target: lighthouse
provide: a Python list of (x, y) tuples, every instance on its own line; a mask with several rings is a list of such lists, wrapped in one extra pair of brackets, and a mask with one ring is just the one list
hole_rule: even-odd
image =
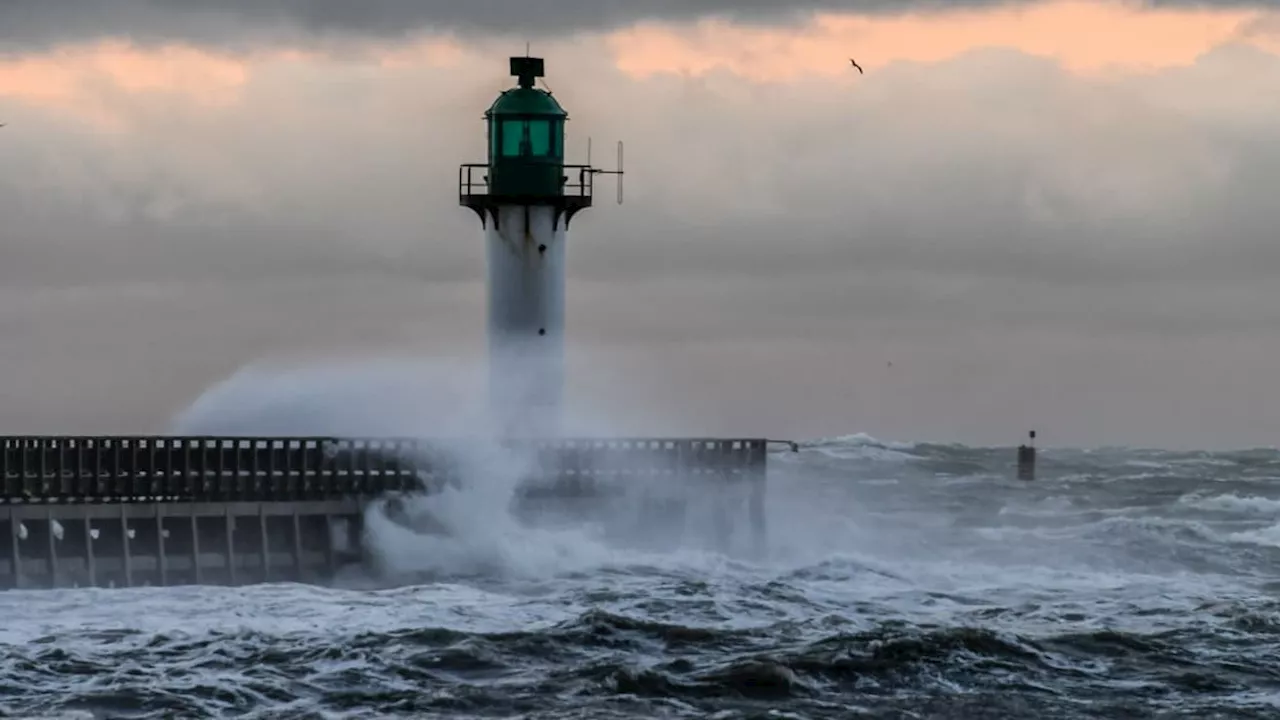
[(593, 205), (593, 177), (599, 173), (621, 174), (621, 142), (618, 146), (619, 168), (608, 172), (591, 167), (589, 153), (586, 165), (569, 165), (564, 162), (567, 112), (549, 91), (536, 87), (536, 79), (545, 75), (543, 58), (511, 57), (509, 73), (517, 79), (517, 86), (501, 92), (486, 112), (488, 162), (461, 165), (459, 175), (460, 204), (476, 212), (485, 234), (487, 270), (487, 313), (490, 408), (502, 436), (547, 437), (560, 433), (564, 384), (566, 239), (575, 214)]

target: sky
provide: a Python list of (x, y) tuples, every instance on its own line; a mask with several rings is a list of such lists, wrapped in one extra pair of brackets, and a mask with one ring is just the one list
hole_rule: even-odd
[(1280, 309), (1274, 277), (1280, 269), (1280, 2), (998, 2), (570, 0), (372, 1), (7, 0), (0, 12), (0, 173), (0, 433), (156, 433), (209, 387), (254, 362), (393, 356), (484, 361), (484, 242), (477, 218), (457, 203), (457, 165), (484, 160), (483, 112), (509, 79), (506, 58), (530, 50), (547, 61), (546, 84), (570, 112), (570, 160), (583, 161), (589, 136), (596, 164), (610, 167), (614, 142), (626, 142), (625, 203), (615, 204), (611, 178), (602, 178), (595, 207), (575, 218), (568, 247), (571, 401), (606, 409), (617, 433), (812, 438), (864, 433), (887, 439), (1014, 445), (1033, 427), (1050, 446), (1271, 447), (1280, 435)]

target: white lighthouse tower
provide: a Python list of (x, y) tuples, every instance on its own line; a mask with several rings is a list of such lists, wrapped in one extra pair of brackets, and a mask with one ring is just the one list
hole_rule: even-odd
[(621, 143), (618, 170), (602, 171), (588, 165), (565, 165), (564, 159), (566, 111), (548, 91), (535, 87), (535, 79), (545, 74), (542, 58), (512, 57), (509, 72), (518, 79), (518, 86), (502, 92), (485, 114), (488, 132), (488, 162), (481, 164), (465, 164), (460, 167), (460, 204), (477, 213), (486, 234), (488, 282), (489, 401), (502, 436), (553, 436), (560, 432), (564, 381), (566, 232), (575, 214), (592, 205), (593, 177), (603, 172), (621, 175)]

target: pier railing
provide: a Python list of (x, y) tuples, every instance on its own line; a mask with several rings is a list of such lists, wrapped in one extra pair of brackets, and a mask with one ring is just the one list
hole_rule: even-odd
[(128, 503), (166, 501), (219, 502), (284, 502), (369, 497), (389, 492), (423, 490), (458, 477), (458, 463), (470, 453), (511, 452), (527, 466), (528, 483), (535, 488), (564, 490), (664, 475), (711, 476), (729, 481), (752, 477), (763, 471), (766, 452), (765, 440), (677, 439), (648, 438), (615, 440), (577, 439), (547, 441), (517, 440), (492, 443), (406, 439), (355, 439), (324, 437), (198, 437), (146, 436), (110, 437), (0, 436), (0, 503)]

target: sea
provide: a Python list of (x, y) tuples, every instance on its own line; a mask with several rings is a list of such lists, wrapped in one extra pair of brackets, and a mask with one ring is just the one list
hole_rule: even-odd
[(388, 561), (378, 577), (351, 577), (326, 587), (296, 585), (16, 591), (0, 595), (0, 716), (15, 718), (557, 718), (951, 718), (962, 720), (1029, 718), (1280, 718), (1280, 452), (1269, 448), (1226, 452), (1176, 452), (1146, 449), (1044, 449), (1034, 481), (1013, 478), (1014, 449), (885, 441), (858, 435), (812, 441), (771, 454), (767, 552), (750, 558), (697, 545), (643, 549), (611, 542), (590, 528), (533, 529), (509, 517), (501, 492), (464, 490), (437, 511), (453, 532), (427, 536), (401, 530), (372, 538)]

